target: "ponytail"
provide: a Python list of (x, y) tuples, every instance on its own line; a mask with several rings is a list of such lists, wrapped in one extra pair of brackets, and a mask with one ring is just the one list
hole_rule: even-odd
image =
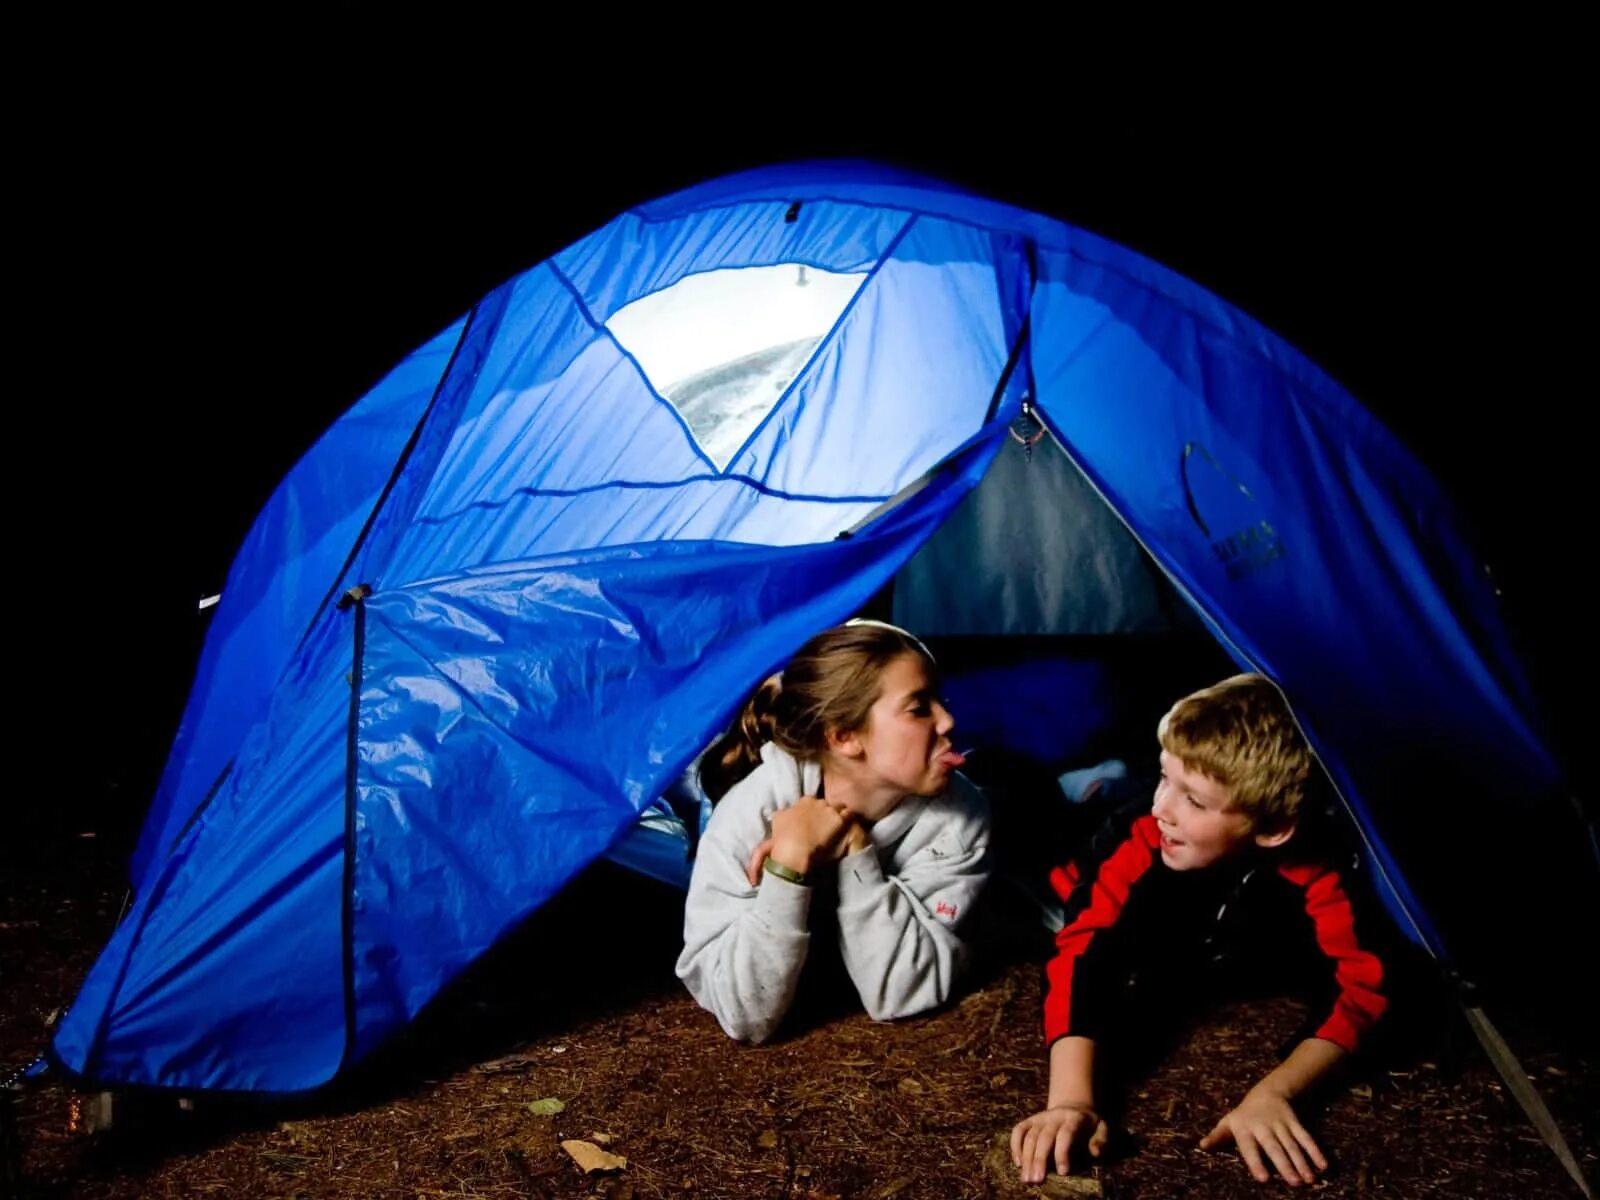
[(731, 728), (709, 748), (701, 758), (699, 774), (701, 786), (713, 805), (737, 783), (752, 772), (761, 763), (760, 746), (773, 739), (776, 723), (775, 706), (782, 689), (781, 673), (766, 678), (746, 701)]
[(881, 690), (881, 673), (894, 659), (907, 654), (917, 655), (934, 674), (933, 657), (919, 640), (903, 629), (880, 622), (857, 620), (820, 632), (801, 647), (781, 673), (767, 678), (746, 701), (731, 729), (714, 743), (701, 758), (700, 784), (713, 805), (761, 763), (760, 746), (769, 740), (796, 758), (816, 760), (826, 751), (828, 732), (851, 732), (864, 727)]

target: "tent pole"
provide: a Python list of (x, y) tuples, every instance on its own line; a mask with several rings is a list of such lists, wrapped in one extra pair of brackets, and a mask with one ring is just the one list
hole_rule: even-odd
[(1527, 1072), (1483, 1010), (1471, 1000), (1469, 985), (1463, 985), (1459, 994), (1460, 1005), (1469, 1025), (1495, 1068), (1530, 1121), (1587, 1200), (1594, 1200), (1594, 1194), (1584, 1176), (1582, 1170), (1549, 1109)]

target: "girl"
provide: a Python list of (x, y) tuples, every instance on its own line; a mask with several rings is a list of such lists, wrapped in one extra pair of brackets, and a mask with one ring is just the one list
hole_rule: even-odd
[(767, 679), (746, 703), (733, 727), (702, 757), (701, 782), (716, 805), (699, 845), (686, 903), (685, 943), (676, 971), (700, 1004), (736, 1039), (760, 1042), (770, 1037), (790, 1008), (810, 949), (812, 919), (826, 909), (835, 919), (842, 963), (870, 1016), (890, 1020), (944, 1003), (966, 954), (959, 930), (988, 876), (989, 813), (983, 797), (954, 770), (964, 761), (949, 741), (954, 722), (937, 695), (933, 660), (921, 642), (902, 629), (878, 622), (854, 621), (812, 637), (780, 675)]

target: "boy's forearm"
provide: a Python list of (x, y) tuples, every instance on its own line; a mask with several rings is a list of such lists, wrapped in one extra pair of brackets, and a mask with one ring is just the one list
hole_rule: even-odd
[(1270, 1092), (1291, 1100), (1308, 1090), (1336, 1067), (1346, 1057), (1346, 1051), (1336, 1043), (1323, 1038), (1311, 1037), (1300, 1042), (1289, 1056), (1256, 1085), (1256, 1089)]
[(1076, 1036), (1067, 1036), (1055, 1040), (1050, 1049), (1049, 1081), (1046, 1107), (1075, 1106), (1094, 1109), (1094, 1063), (1095, 1043), (1092, 1039)]

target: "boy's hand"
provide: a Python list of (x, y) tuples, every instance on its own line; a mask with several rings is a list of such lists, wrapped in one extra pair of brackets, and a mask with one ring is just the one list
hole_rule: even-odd
[(1065, 1105), (1046, 1109), (1019, 1122), (1012, 1131), (1010, 1143), (1013, 1162), (1019, 1169), (1023, 1184), (1042, 1184), (1053, 1159), (1056, 1172), (1064, 1176), (1070, 1169), (1070, 1157), (1073, 1146), (1086, 1139), (1088, 1152), (1093, 1158), (1100, 1155), (1109, 1137), (1108, 1126), (1093, 1110), (1085, 1106)]
[(1218, 1122), (1199, 1144), (1200, 1150), (1209, 1150), (1233, 1140), (1256, 1181), (1270, 1182), (1271, 1175), (1263, 1158), (1268, 1159), (1289, 1186), (1315, 1183), (1314, 1165), (1317, 1171), (1325, 1170), (1328, 1164), (1313, 1138), (1298, 1120), (1288, 1100), (1277, 1092), (1258, 1086)]

